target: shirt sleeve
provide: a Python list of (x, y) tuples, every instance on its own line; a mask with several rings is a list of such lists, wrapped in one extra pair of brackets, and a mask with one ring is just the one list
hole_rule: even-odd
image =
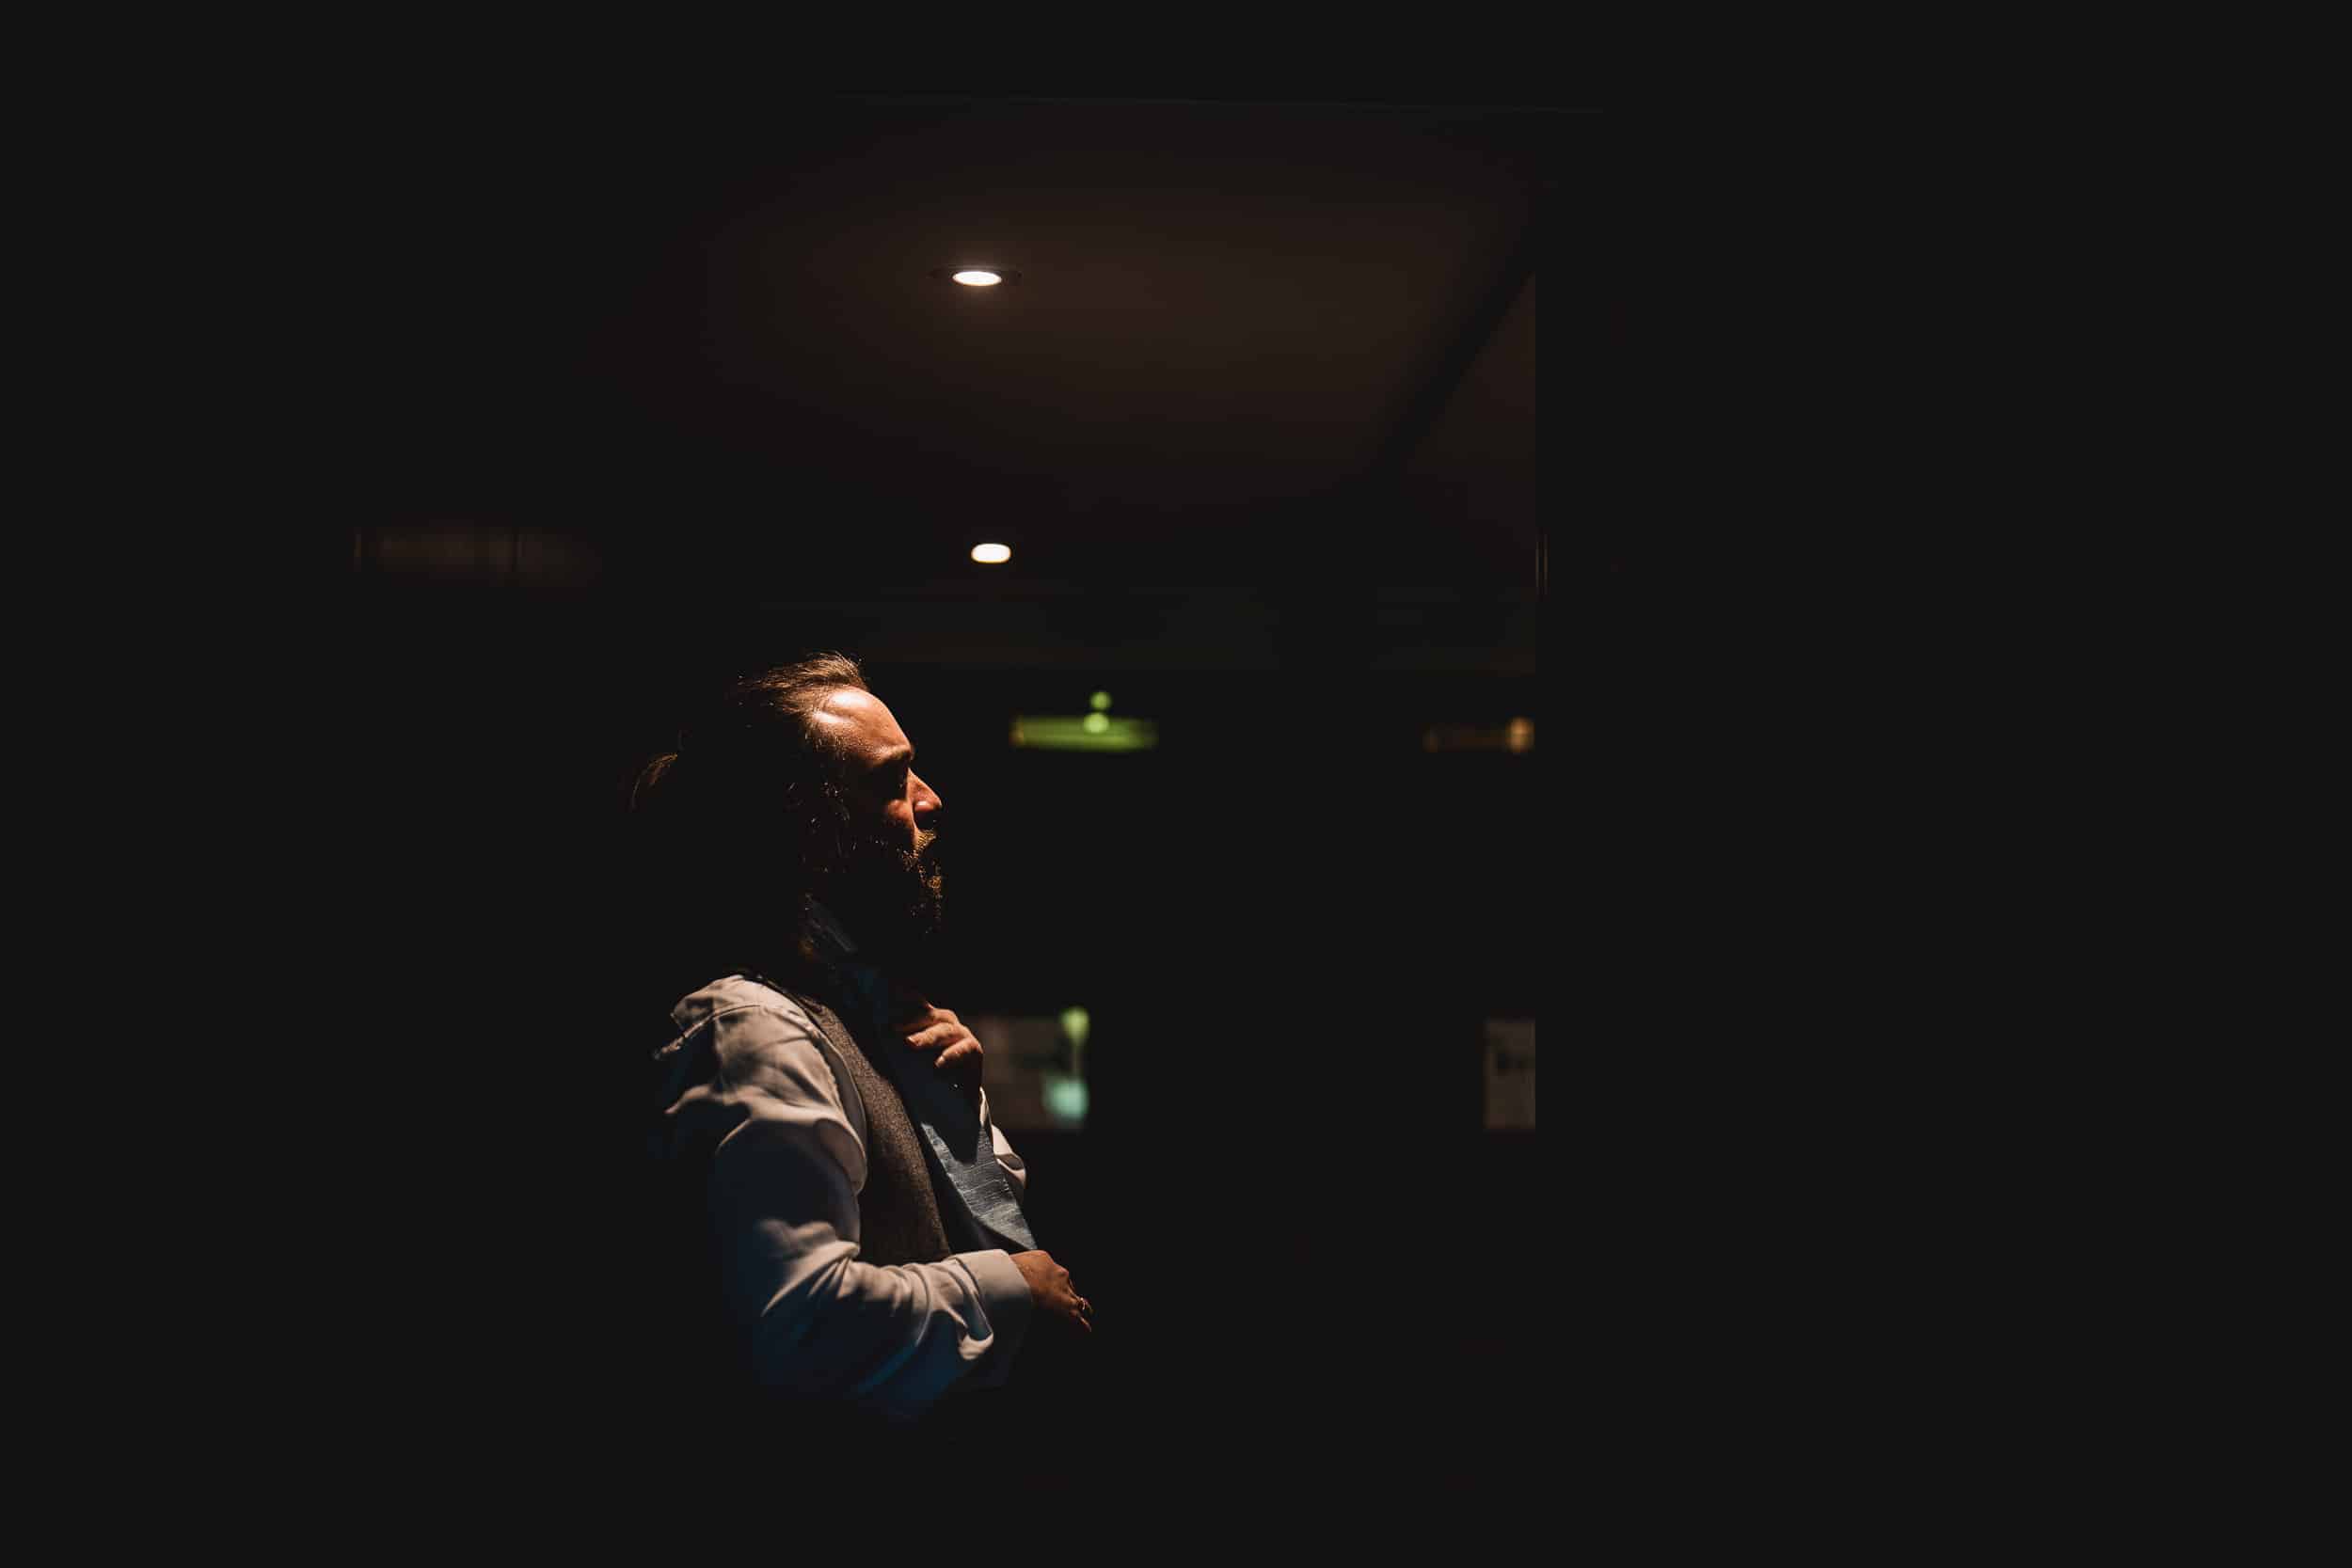
[(711, 1156), (709, 1195), (719, 1237), (724, 1295), (734, 1321), (750, 1334), (753, 1363), (765, 1386), (794, 1395), (846, 1399), (889, 1415), (911, 1418), (952, 1387), (989, 1386), (1003, 1380), (1027, 1325), (1032, 1305), (1025, 1280), (1004, 1250), (961, 1253), (933, 1263), (878, 1266), (860, 1260), (857, 1196), (866, 1177), (866, 1154), (844, 1108), (842, 1090), (808, 1023), (780, 1007), (754, 1006), (726, 1010), (712, 1021), (718, 1068), (706, 1107), (680, 1106), (723, 1124)]

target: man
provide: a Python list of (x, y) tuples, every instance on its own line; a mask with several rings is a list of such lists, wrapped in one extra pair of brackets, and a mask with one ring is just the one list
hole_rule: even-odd
[(981, 1081), (982, 1045), (950, 1010), (930, 1005), (910, 976), (940, 926), (944, 890), (936, 846), (942, 800), (915, 770), (914, 746), (848, 657), (824, 654), (740, 680), (642, 775), (631, 804), (651, 832), (660, 875), (652, 896), (675, 974), (697, 986), (671, 1009), (672, 1037), (656, 1054), (661, 1076), (656, 1145), (675, 1196), (673, 1265), (712, 1290), (675, 1332), (714, 1343), (675, 1346), (681, 1368), (706, 1348), (719, 1352), (716, 1377), (754, 1390), (759, 1409), (818, 1409), (826, 1418), (932, 1424), (975, 1392), (1004, 1387), (1025, 1343), (1091, 1335), (1091, 1306), (1029, 1234), (1023, 1204), (1027, 1171), (991, 1117)]

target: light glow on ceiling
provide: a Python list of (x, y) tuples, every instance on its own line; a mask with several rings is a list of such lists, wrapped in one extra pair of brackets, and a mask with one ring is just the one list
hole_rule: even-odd
[(996, 285), (1002, 281), (1001, 275), (995, 272), (978, 269), (971, 269), (957, 272), (952, 275), (953, 281), (970, 286), (982, 287)]
[(1423, 750), (1431, 752), (1493, 751), (1524, 755), (1534, 752), (1535, 737), (1534, 721), (1521, 715), (1502, 724), (1440, 724), (1425, 727), (1422, 736)]
[(1008, 546), (998, 543), (982, 543), (973, 546), (970, 553), (973, 562), (992, 564), (1009, 562), (1012, 553)]

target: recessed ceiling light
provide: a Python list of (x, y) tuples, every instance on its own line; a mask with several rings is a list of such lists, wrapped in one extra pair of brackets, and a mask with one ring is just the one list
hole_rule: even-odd
[(1018, 271), (998, 266), (950, 265), (934, 268), (929, 274), (934, 278), (974, 288), (989, 288), (1003, 284), (1018, 284), (1022, 276)]
[(1002, 563), (1010, 560), (1011, 552), (1008, 546), (998, 543), (982, 543), (973, 546), (970, 553), (973, 561), (982, 563)]

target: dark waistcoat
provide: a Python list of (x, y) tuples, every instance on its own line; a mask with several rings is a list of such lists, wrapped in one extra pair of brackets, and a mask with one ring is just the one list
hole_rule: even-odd
[[(865, 1109), (867, 1175), (858, 1197), (861, 1228), (860, 1259), (877, 1265), (936, 1261), (960, 1249), (951, 1242), (950, 1222), (942, 1216), (944, 1176), (876, 1051), (888, 1048), (888, 1042), (869, 1041), (840, 1014), (808, 992), (791, 990), (763, 977), (762, 982), (790, 997), (827, 1037), (848, 1072)], [(957, 1223), (952, 1234), (962, 1237), (966, 1227)], [(961, 1221), (961, 1209), (946, 1211)]]

